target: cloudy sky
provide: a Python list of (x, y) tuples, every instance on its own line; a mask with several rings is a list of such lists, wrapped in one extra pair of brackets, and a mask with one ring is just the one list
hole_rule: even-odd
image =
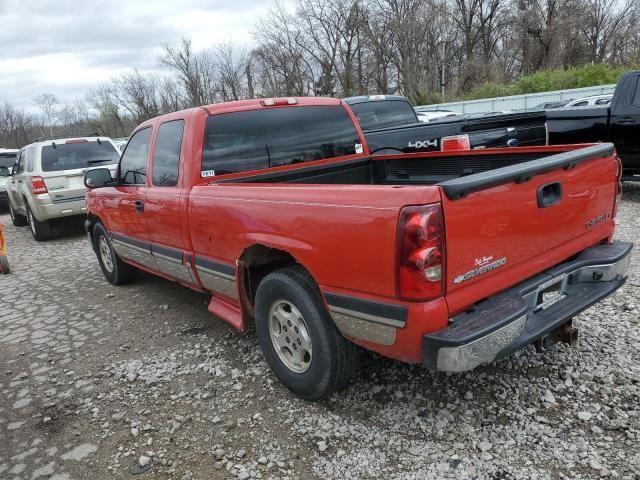
[(272, 5), (272, 0), (182, 0), (178, 1), (156, 0), (90, 0), (0, 0), (0, 101), (6, 100), (17, 106), (33, 109), (33, 97), (44, 92), (54, 93), (62, 102), (84, 97), (90, 88), (117, 75), (128, 68), (136, 67), (142, 71), (158, 70), (157, 57), (163, 42), (176, 43), (183, 37), (191, 38), (196, 49), (208, 47), (217, 41), (231, 39), (240, 43), (251, 44), (251, 31), (258, 17), (266, 13)]

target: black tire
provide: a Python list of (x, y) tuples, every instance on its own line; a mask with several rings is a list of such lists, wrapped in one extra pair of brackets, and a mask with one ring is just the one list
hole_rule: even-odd
[[(358, 348), (342, 336), (336, 327), (324, 304), (318, 287), (306, 270), (299, 266), (293, 266), (274, 271), (266, 276), (258, 286), (255, 302), (255, 313), (257, 337), (267, 362), (280, 381), (290, 390), (303, 399), (315, 400), (345, 388), (356, 371), (358, 356)], [(311, 340), (311, 348), (310, 363), (307, 370), (300, 373), (293, 370), (282, 360), (274, 345), (269, 326), (271, 308), (282, 300), (294, 306), (302, 316)]]
[[(114, 285), (119, 285), (132, 282), (136, 278), (137, 270), (135, 267), (122, 261), (113, 248), (112, 243), (104, 227), (101, 223), (96, 223), (93, 230), (93, 234), (94, 250), (103, 273), (108, 282)], [(111, 267), (109, 269), (108, 260), (103, 259), (101, 252), (101, 244), (104, 238), (104, 245), (111, 259)]]
[(0, 256), (0, 272), (3, 274), (9, 274), (11, 270), (10, 271), (10, 266), (8, 260), (6, 256)]
[(46, 221), (39, 221), (36, 219), (27, 203), (25, 201), (25, 205), (27, 212), (27, 219), (33, 238), (38, 241), (45, 241), (49, 239), (51, 235), (51, 227), (50, 222)]
[(18, 227), (27, 226), (28, 222), (26, 216), (16, 213), (11, 203), (11, 201), (9, 201), (9, 211), (10, 215), (13, 225)]

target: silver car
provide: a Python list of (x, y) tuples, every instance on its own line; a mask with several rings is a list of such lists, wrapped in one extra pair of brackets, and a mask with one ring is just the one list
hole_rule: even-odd
[(86, 213), (83, 181), (84, 175), (89, 169), (97, 167), (107, 167), (115, 174), (120, 152), (109, 137), (82, 137), (80, 138), (67, 138), (35, 142), (20, 149), (18, 156), (13, 167), (11, 179), (7, 184), (10, 212), (13, 224), (17, 226), (30, 226), (34, 238), (39, 241), (49, 239), (51, 231), (51, 219), (81, 215)]
[(18, 149), (10, 149), (0, 148), (0, 207), (5, 208), (9, 201), (7, 195), (6, 188), (11, 176), (11, 170), (15, 162), (18, 153)]

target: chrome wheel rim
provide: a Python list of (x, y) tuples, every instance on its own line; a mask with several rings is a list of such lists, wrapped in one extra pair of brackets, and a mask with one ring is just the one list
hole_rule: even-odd
[(111, 273), (113, 270), (113, 261), (110, 247), (105, 237), (101, 235), (99, 239), (99, 251), (102, 262), (106, 270)]
[(280, 360), (292, 371), (296, 373), (304, 373), (310, 368), (312, 357), (312, 342), (307, 325), (300, 311), (291, 303), (285, 300), (276, 300), (269, 309), (269, 332), (273, 346)]
[(27, 209), (27, 215), (29, 224), (31, 229), (34, 235), (36, 232), (36, 230), (34, 222), (33, 216), (30, 209)]

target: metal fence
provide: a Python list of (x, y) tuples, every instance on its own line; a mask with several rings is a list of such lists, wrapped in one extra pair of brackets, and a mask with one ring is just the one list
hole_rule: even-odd
[(485, 99), (464, 101), (420, 106), (415, 108), (426, 111), (437, 110), (448, 110), (459, 113), (465, 114), (528, 109), (545, 102), (576, 99), (588, 96), (613, 93), (615, 89), (615, 84), (599, 86), (555, 91), (554, 91)]

